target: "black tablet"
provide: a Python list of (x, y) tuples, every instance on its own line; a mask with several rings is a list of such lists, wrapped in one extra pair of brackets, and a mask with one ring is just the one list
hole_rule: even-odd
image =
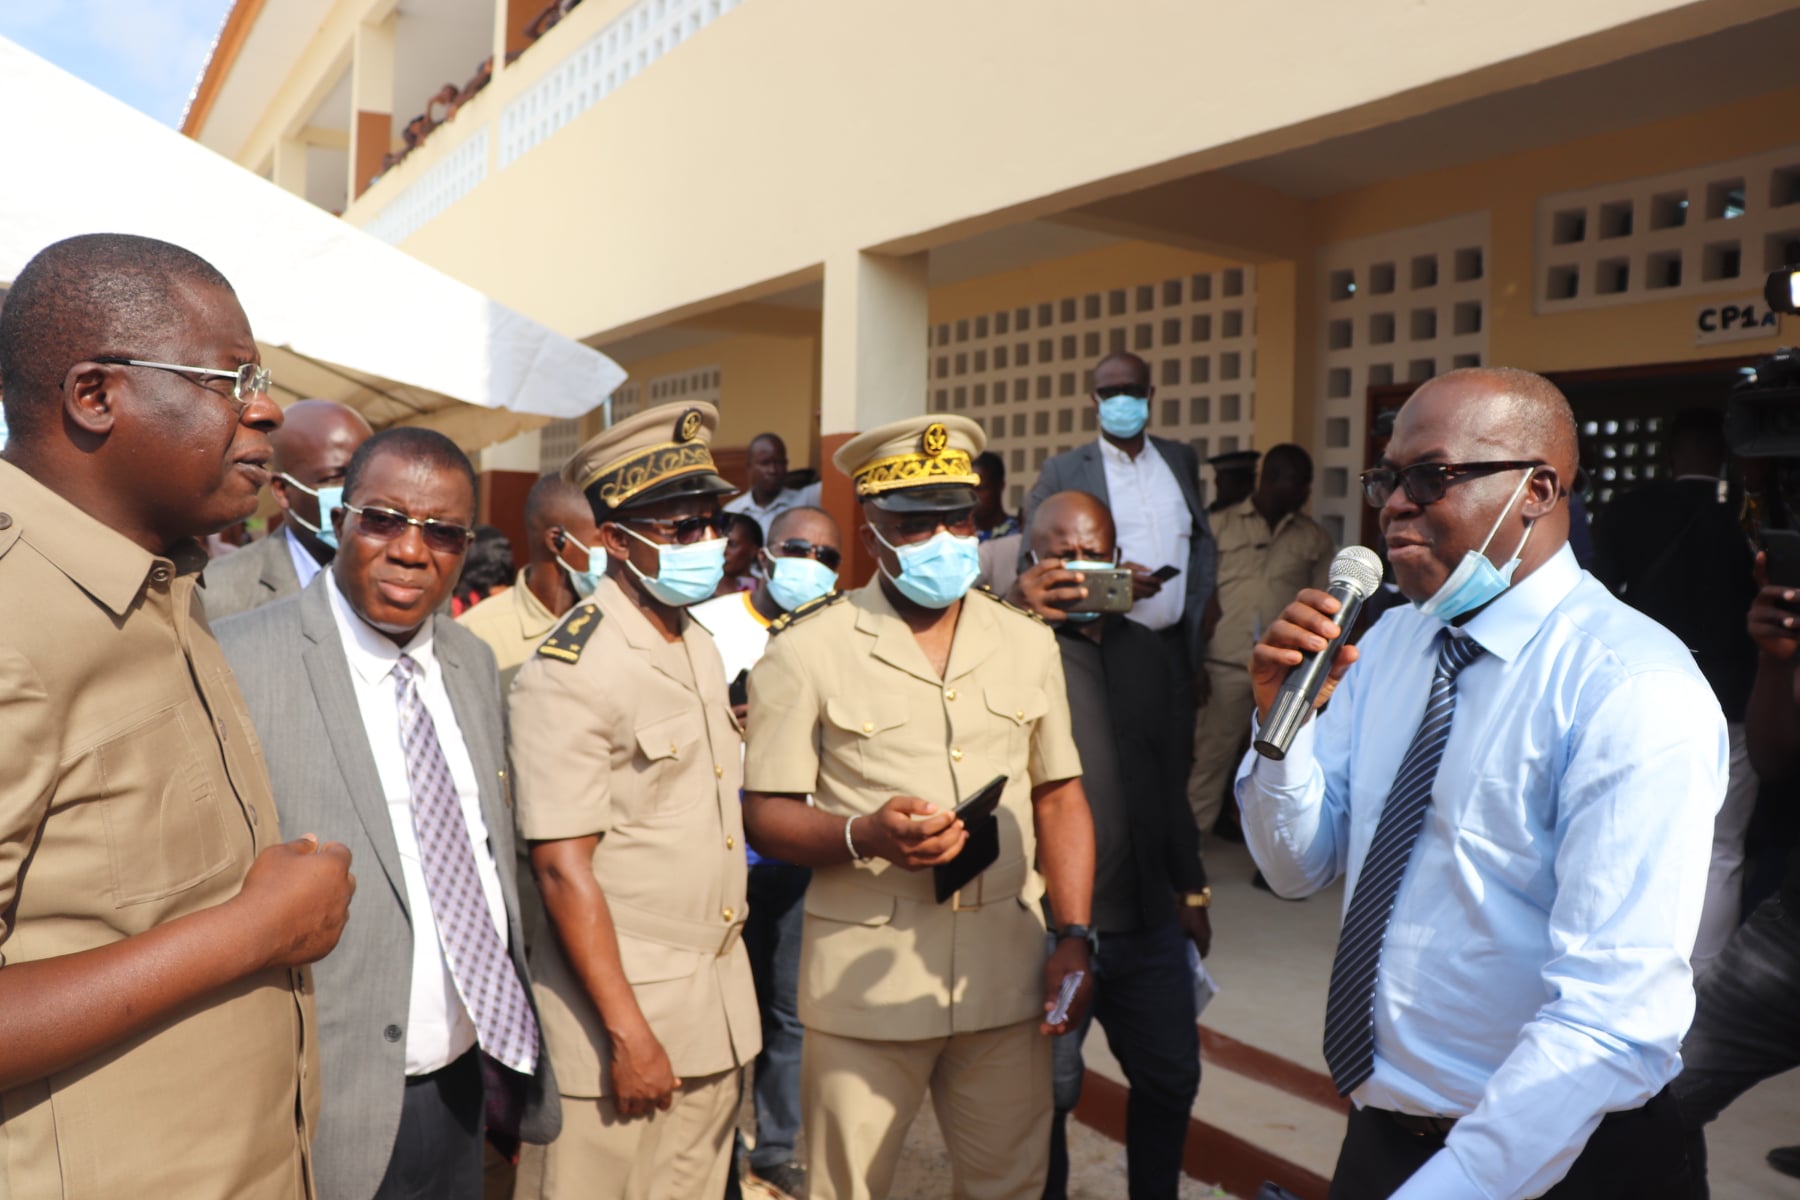
[(954, 813), (964, 824), (969, 836), (957, 858), (933, 868), (935, 894), (938, 904), (947, 901), (999, 858), (998, 820), (995, 815), (1009, 778), (1001, 774), (960, 802)]

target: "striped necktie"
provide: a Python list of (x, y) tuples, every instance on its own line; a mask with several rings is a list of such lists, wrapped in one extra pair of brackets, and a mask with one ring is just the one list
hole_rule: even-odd
[(1372, 1075), (1374, 1064), (1374, 999), (1381, 948), (1411, 852), (1419, 836), (1451, 728), (1455, 704), (1455, 680), (1460, 671), (1484, 652), (1473, 639), (1444, 632), (1423, 720), (1401, 764), (1355, 886), (1335, 955), (1326, 1008), (1324, 1052), (1338, 1094), (1347, 1096)]
[(538, 1049), (538, 1029), (522, 984), (500, 939), (479, 876), (468, 827), (433, 721), (419, 694), (419, 665), (409, 656), (401, 654), (394, 669), (401, 736), (412, 799), (412, 816), (431, 908), (442, 951), (458, 993), (475, 1026), (480, 1047), (495, 1060), (522, 1074), (533, 1075)]

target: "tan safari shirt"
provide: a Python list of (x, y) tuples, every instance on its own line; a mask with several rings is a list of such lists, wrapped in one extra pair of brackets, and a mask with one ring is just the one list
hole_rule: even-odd
[(1048, 626), (978, 590), (963, 600), (946, 672), (940, 679), (877, 580), (793, 621), (773, 638), (751, 675), (746, 788), (763, 793), (813, 794), (820, 810), (842, 818), (874, 812), (893, 795), (914, 795), (950, 807), (1000, 774), (1009, 778), (1000, 810), (1001, 857), (949, 902), (936, 904), (932, 872), (908, 872), (879, 860), (816, 868), (805, 900), (799, 1008), (803, 1025), (840, 1036), (887, 1040), (917, 1040), (994, 1028), (1042, 1016), (1045, 943), (1030, 793), (1033, 786), (1080, 776), (1059, 650)]
[(489, 646), (495, 656), (503, 693), (510, 687), (519, 669), (539, 643), (556, 625), (557, 619), (526, 585), (527, 567), (517, 573), (513, 586), (472, 606), (456, 619)]
[[(747, 880), (740, 801), (741, 745), (718, 652), (705, 629), (688, 619), (681, 642), (667, 643), (609, 577), (588, 600), (575, 607), (521, 670), (510, 695), (509, 712), (519, 834), (531, 842), (602, 835), (592, 863), (616, 927), (623, 970), (644, 1015), (679, 1077), (689, 1079), (736, 1069), (761, 1049), (761, 1027), (747, 954), (742, 944)], [(586, 989), (565, 958), (558, 939), (546, 932), (533, 943), (533, 970), (544, 1035), (561, 1093), (582, 1098), (611, 1094), (610, 1043)]]
[(1249, 498), (1212, 516), (1217, 547), (1217, 594), (1222, 616), (1208, 643), (1207, 661), (1247, 669), (1253, 647), (1263, 631), (1304, 588), (1325, 588), (1335, 549), (1332, 539), (1316, 521), (1300, 512), (1285, 516), (1272, 530)]
[[(261, 751), (238, 690), (204, 617), (196, 586), (206, 555), (195, 542), (168, 558), (153, 556), (0, 460), (0, 962), (9, 967), (108, 945), (235, 896), (256, 854), (280, 836)], [(286, 1200), (310, 1195), (308, 1148), (319, 1099), (310, 974), (273, 969), (213, 994), (187, 1012), (70, 1069), (0, 1094), (0, 1197), (112, 1200), (121, 1196)]]

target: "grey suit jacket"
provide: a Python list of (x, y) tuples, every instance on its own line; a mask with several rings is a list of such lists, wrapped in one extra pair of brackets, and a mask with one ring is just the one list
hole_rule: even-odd
[[(1168, 463), (1190, 511), (1192, 523), (1189, 558), (1175, 584), (1186, 587), (1182, 623), (1191, 666), (1201, 662), (1204, 648), (1203, 622), (1205, 607), (1214, 590), (1217, 570), (1215, 542), (1198, 489), (1198, 458), (1192, 446), (1150, 435), (1146, 440)], [(1051, 458), (1044, 464), (1025, 503), (1024, 519), (1027, 528), (1037, 505), (1058, 491), (1084, 491), (1110, 504), (1104, 465), (1098, 439)], [(1164, 564), (1141, 564), (1154, 569)]]
[(284, 531), (276, 530), (254, 543), (208, 565), (203, 574), (204, 585), (200, 592), (209, 622), (214, 624), (226, 618), (258, 608), (272, 601), (292, 596), (301, 590), (288, 547), (289, 540)]
[[(319, 1195), (327, 1200), (367, 1200), (379, 1186), (396, 1140), (404, 1089), (405, 1033), (410, 1001), (412, 937), (405, 882), (383, 789), (363, 724), (323, 573), (297, 596), (224, 621), (217, 628), (263, 746), (284, 832), (343, 842), (350, 849), (358, 884), (345, 931), (336, 949), (314, 967), (324, 1102), (313, 1148)], [(442, 614), (434, 616), (433, 645), (477, 777), (492, 856), (502, 884), (513, 963), (531, 995), (518, 904), (513, 824), (500, 691), (492, 652), (479, 639)], [(536, 1075), (525, 1090), (522, 1135), (526, 1141), (547, 1142), (560, 1130), (560, 1108), (547, 1054), (540, 1050)]]

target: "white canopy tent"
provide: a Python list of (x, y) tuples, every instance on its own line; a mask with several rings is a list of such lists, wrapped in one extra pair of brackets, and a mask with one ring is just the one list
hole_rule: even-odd
[(376, 426), (411, 424), (434, 426), (472, 452), (558, 418), (577, 417), (601, 405), (626, 376), (606, 355), (530, 320), (261, 178), (0, 37), (0, 286), (13, 279), (35, 252), (64, 237), (91, 232), (126, 232), (155, 237), (189, 248), (213, 263), (234, 285), (276, 381), (277, 400), (326, 397), (357, 408)]

